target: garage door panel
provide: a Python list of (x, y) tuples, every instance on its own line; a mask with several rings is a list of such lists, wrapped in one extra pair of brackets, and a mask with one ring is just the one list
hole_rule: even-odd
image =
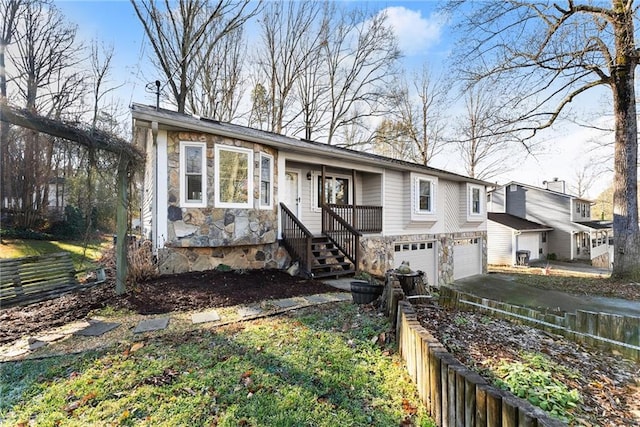
[(426, 273), (429, 285), (437, 283), (435, 279), (437, 277), (436, 272), (436, 251), (437, 247), (436, 242), (424, 242), (416, 242), (396, 243), (394, 246), (394, 268), (398, 268), (403, 261), (408, 261), (413, 271), (421, 270)]
[(472, 238), (468, 239), (456, 239), (454, 242), (454, 248), (453, 252), (454, 260), (454, 280), (482, 273), (482, 247), (480, 238)]

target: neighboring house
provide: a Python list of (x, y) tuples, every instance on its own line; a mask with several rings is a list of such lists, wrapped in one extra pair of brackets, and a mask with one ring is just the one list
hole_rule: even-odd
[(488, 263), (498, 265), (526, 265), (530, 261), (545, 259), (548, 253), (548, 233), (554, 229), (544, 225), (534, 222), (506, 213), (497, 213), (489, 212), (487, 229), (488, 239)]
[[(528, 239), (533, 248), (533, 240), (539, 239), (538, 256), (550, 255), (564, 260), (589, 260), (593, 265), (609, 268), (613, 262), (612, 239), (612, 224), (606, 222), (592, 221), (590, 211), (592, 201), (566, 193), (563, 181), (554, 180), (546, 183), (547, 189), (515, 182), (496, 187), (488, 192), (488, 212), (505, 214), (532, 222), (551, 230), (546, 230), (546, 250), (542, 245), (543, 229), (536, 238), (529, 231), (524, 239)], [(506, 217), (490, 215), (488, 228), (489, 252), (495, 249), (499, 253), (488, 255), (491, 260), (500, 258), (503, 250)], [(511, 227), (515, 231), (525, 231)], [(498, 235), (494, 236), (493, 231), (497, 231)], [(491, 243), (496, 238), (496, 245)]]
[(64, 177), (54, 177), (50, 179), (48, 187), (48, 205), (47, 207), (49, 218), (62, 218), (64, 214), (64, 210), (67, 203), (66, 199), (67, 188), (65, 185), (66, 181)]
[(221, 264), (237, 268), (282, 268), (297, 260), (304, 271), (318, 277), (352, 273), (361, 269), (380, 276), (406, 259), (414, 270), (424, 270), (430, 283), (441, 284), (463, 277), (486, 272), (486, 182), (437, 169), (371, 154), (285, 136), (141, 105), (133, 104), (134, 143), (146, 152), (142, 217), (142, 233), (152, 240), (162, 273), (212, 269)]

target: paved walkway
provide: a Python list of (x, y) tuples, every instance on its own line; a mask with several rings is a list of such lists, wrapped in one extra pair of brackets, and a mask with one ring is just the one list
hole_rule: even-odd
[(640, 302), (616, 298), (589, 296), (577, 296), (558, 291), (541, 289), (516, 282), (512, 276), (500, 274), (487, 274), (474, 276), (458, 280), (451, 285), (455, 289), (478, 296), (512, 304), (536, 308), (544, 308), (574, 313), (578, 310), (609, 313), (623, 315), (640, 317)]
[(224, 308), (219, 310), (213, 309), (200, 312), (188, 313), (186, 320), (184, 312), (162, 316), (131, 316), (132, 322), (128, 325), (96, 318), (74, 322), (52, 330), (43, 332), (33, 337), (26, 337), (7, 346), (0, 347), (0, 361), (15, 360), (37, 355), (35, 352), (54, 343), (60, 343), (72, 339), (81, 341), (73, 341), (78, 349), (86, 349), (82, 340), (90, 340), (108, 333), (118, 334), (120, 339), (130, 332), (132, 338), (168, 328), (172, 321), (193, 325), (206, 324), (213, 327), (220, 326), (240, 321), (251, 320), (301, 308), (335, 302), (350, 301), (352, 298), (350, 293), (336, 292), (291, 298), (264, 301), (259, 303)]

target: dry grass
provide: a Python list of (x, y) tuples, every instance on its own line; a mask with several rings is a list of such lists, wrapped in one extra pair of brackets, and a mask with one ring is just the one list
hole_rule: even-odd
[[(156, 277), (159, 273), (153, 256), (152, 247), (152, 241), (146, 240), (141, 242), (137, 241), (133, 241), (129, 244), (127, 252), (128, 265), (127, 284), (131, 285)], [(103, 265), (110, 276), (115, 274), (116, 266), (116, 259), (115, 250), (112, 246), (110, 249), (104, 252), (100, 262)]]

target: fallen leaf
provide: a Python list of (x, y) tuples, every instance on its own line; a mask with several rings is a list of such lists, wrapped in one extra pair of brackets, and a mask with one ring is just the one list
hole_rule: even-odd
[(134, 343), (129, 350), (130, 353), (133, 353), (143, 348), (144, 347), (144, 343), (142, 342), (136, 342), (138, 343)]
[(403, 398), (402, 405), (403, 411), (411, 415), (413, 415), (417, 413), (417, 408), (410, 403), (406, 398)]

